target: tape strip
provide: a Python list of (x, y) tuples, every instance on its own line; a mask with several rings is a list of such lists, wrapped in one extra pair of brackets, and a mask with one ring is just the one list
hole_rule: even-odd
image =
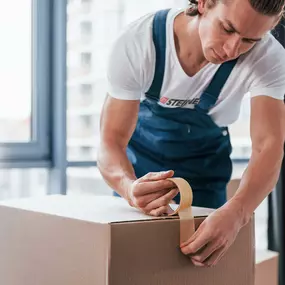
[(194, 233), (195, 231), (195, 225), (194, 218), (192, 212), (193, 192), (191, 187), (187, 181), (182, 178), (177, 177), (179, 178), (167, 178), (175, 184), (179, 190), (180, 194), (180, 203), (176, 210), (168, 215), (174, 215), (178, 214), (180, 219), (180, 243), (187, 241)]

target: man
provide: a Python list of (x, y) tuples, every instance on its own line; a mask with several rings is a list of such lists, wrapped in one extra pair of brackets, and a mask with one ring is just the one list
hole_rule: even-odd
[[(284, 0), (202, 0), (196, 1), (192, 0), (186, 12), (173, 9), (146, 15), (128, 26), (117, 39), (111, 52), (108, 71), (109, 89), (102, 113), (101, 122), (101, 144), (98, 156), (98, 166), (106, 182), (121, 196), (128, 200), (131, 205), (150, 215), (161, 215), (167, 212), (169, 202), (173, 199), (179, 203), (178, 191), (172, 183), (165, 179), (174, 175), (186, 179), (193, 189), (193, 205), (216, 208), (215, 212), (204, 221), (194, 235), (185, 243), (180, 245), (183, 254), (190, 254), (194, 264), (198, 266), (211, 266), (216, 264), (233, 242), (240, 229), (247, 223), (256, 208), (275, 186), (279, 174), (283, 153), (285, 127), (283, 98), (285, 91), (285, 53), (282, 47), (270, 33), (280, 20), (284, 7)], [(238, 118), (242, 97), (249, 92), (251, 97), (251, 115), (250, 122), (252, 145), (252, 154), (237, 193), (230, 201), (226, 202), (226, 187), (232, 172), (230, 157), (231, 147), (227, 126)]]

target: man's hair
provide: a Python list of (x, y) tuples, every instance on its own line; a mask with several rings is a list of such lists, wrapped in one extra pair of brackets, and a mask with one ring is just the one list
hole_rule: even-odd
[[(258, 12), (264, 15), (269, 16), (279, 16), (281, 17), (284, 13), (284, 8), (285, 0), (248, 0), (253, 8), (254, 9)], [(186, 10), (186, 15), (190, 16), (194, 16), (199, 15), (198, 6), (198, 1), (196, 0), (188, 0), (189, 4)], [(224, 2), (230, 0), (205, 0), (208, 8), (212, 8), (216, 5), (218, 1)]]

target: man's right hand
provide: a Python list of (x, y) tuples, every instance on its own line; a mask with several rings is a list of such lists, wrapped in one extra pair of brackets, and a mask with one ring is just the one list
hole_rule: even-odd
[(139, 209), (143, 212), (150, 215), (155, 216), (160, 216), (164, 214), (170, 213), (171, 209), (169, 206), (173, 199), (178, 193), (179, 191), (176, 185), (171, 181), (166, 178), (171, 178), (175, 173), (171, 170), (167, 171), (159, 172), (151, 172), (133, 182), (128, 190), (128, 200), (130, 205)]

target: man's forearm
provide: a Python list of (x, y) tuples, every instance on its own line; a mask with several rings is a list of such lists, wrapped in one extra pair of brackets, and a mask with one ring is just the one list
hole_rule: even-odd
[(260, 151), (253, 151), (249, 164), (247, 168), (242, 177), (240, 185), (234, 197), (228, 202), (229, 206), (231, 205), (240, 211), (244, 223), (246, 223), (254, 211), (263, 200), (268, 196), (275, 186), (277, 182), (279, 175), (282, 162), (283, 154), (283, 147), (281, 147), (273, 144), (269, 147), (265, 147)]
[(123, 149), (119, 146), (115, 144), (110, 145), (102, 143), (98, 153), (98, 167), (104, 179), (108, 185), (123, 197), (128, 200), (128, 196), (127, 191), (131, 184), (136, 178), (133, 167), (127, 157), (125, 149)]

